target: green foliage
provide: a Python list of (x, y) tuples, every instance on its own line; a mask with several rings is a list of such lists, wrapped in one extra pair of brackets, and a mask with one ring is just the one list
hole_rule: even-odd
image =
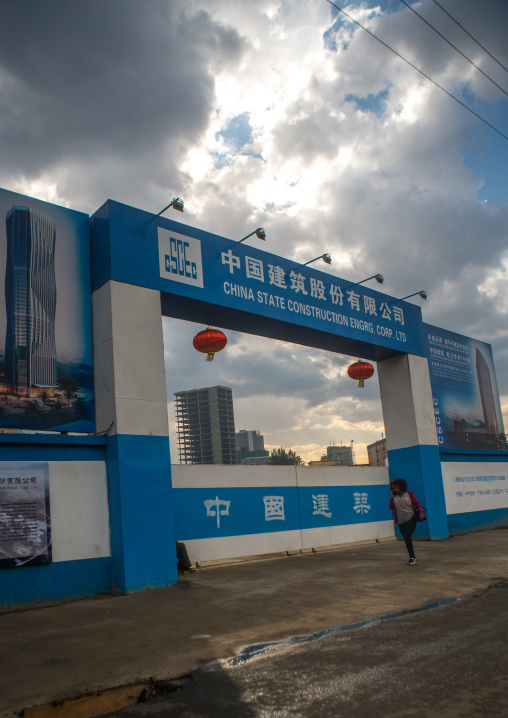
[(287, 451), (281, 447), (272, 450), (269, 461), (268, 460), (268, 465), (291, 465), (300, 466), (304, 463), (301, 458), (293, 451), (291, 449)]

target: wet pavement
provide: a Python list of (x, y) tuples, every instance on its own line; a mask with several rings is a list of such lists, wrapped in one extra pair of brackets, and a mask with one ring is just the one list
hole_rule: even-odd
[(178, 683), (158, 686), (146, 702), (112, 714), (116, 718), (165, 718), (172, 716), (191, 718), (211, 718), (226, 716), (230, 718), (296, 718), (407, 718), (414, 716), (420, 718), (487, 718), (508, 716), (508, 582), (481, 593), (443, 606), (367, 624), (363, 627), (326, 635), (304, 643), (282, 642), (268, 646), (264, 651), (244, 656), (242, 660), (217, 661)]
[[(10, 612), (0, 614), (0, 716), (15, 716), (25, 709), (83, 697), (79, 714), (67, 705), (59, 715), (100, 715), (126, 704), (107, 702), (108, 690), (144, 683), (151, 691), (157, 682), (171, 682), (215, 659), (233, 657), (244, 647), (300, 635), (308, 635), (449, 599), (469, 596), (508, 579), (508, 528), (459, 536), (439, 542), (417, 542), (418, 565), (408, 568), (404, 544), (394, 541), (221, 565), (205, 567), (192, 576), (182, 576), (179, 584), (162, 589), (147, 590), (124, 596), (108, 596)], [(88, 697), (102, 695), (100, 707), (85, 713), (81, 710)], [(436, 609), (444, 612), (454, 610), (452, 606)], [(365, 632), (393, 622), (385, 621)]]

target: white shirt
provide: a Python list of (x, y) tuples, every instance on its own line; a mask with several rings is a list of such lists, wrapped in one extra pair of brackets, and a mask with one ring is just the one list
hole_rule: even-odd
[(414, 513), (411, 497), (407, 491), (401, 496), (397, 495), (394, 496), (394, 503), (396, 511), (397, 521), (398, 524), (405, 523), (413, 517)]

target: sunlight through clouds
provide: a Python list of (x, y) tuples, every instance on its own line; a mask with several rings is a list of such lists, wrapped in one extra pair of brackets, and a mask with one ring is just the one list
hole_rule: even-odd
[[(386, 283), (377, 289), (398, 298), (425, 287), (430, 297), (422, 308), (424, 321), (492, 343), (503, 407), (508, 401), (508, 340), (507, 311), (508, 143), (323, 0), (190, 0), (186, 2), (114, 0), (102, 4), (102, 22), (97, 24), (96, 2), (49, 0), (23, 15), (24, 43), (13, 41), (20, 3), (6, 3), (0, 32), (0, 66), (2, 115), (0, 185), (91, 214), (109, 198), (156, 213), (177, 195), (185, 200), (185, 212), (174, 220), (237, 240), (261, 225), (266, 229), (266, 251), (303, 263), (327, 251), (332, 255), (332, 266), (319, 265), (319, 270), (355, 282), (382, 272)], [(346, 375), (346, 366), (356, 359), (227, 331), (228, 347), (207, 366), (192, 348), (192, 337), (203, 325), (164, 320), (170, 433), (174, 442), (173, 392), (219, 384), (233, 387), (237, 428), (260, 430), (269, 446), (299, 447), (302, 457), (319, 458), (328, 443), (354, 440), (360, 458), (365, 444), (378, 440), (384, 430), (376, 374), (361, 391)], [(508, 135), (508, 100), (398, 2), (358, 0), (347, 4), (346, 11)], [(502, 0), (486, 0), (481, 4), (447, 0), (447, 9), (467, 27), (472, 27), (505, 65), (507, 61), (508, 4)], [(506, 74), (456, 29), (456, 40), (503, 86)], [(447, 20), (431, 0), (421, 0), (419, 10), (448, 33)], [(85, 35), (94, 55), (78, 52)]]
[(490, 272), (483, 283), (479, 285), (478, 289), (481, 293), (495, 301), (499, 312), (504, 314), (508, 313), (508, 294), (507, 290), (508, 282), (508, 254), (501, 259), (501, 267)]

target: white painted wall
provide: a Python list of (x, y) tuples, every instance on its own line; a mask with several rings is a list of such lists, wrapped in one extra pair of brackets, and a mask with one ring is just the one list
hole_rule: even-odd
[[(387, 467), (312, 467), (272, 466), (172, 465), (172, 487), (180, 489), (191, 488), (270, 487), (308, 487), (389, 485), (389, 476)], [(329, 546), (391, 537), (395, 536), (393, 520), (385, 521), (332, 526), (317, 528), (190, 540), (185, 540), (191, 561), (204, 561), (251, 556)]]
[(194, 465), (171, 465), (173, 488), (249, 487), (280, 486), (328, 486), (389, 485), (389, 473), (386, 467), (355, 466), (319, 467), (272, 466), (266, 465), (256, 466)]
[(220, 488), (237, 487), (294, 486), (296, 481), (296, 466), (254, 466), (198, 465), (171, 465), (173, 488), (209, 488), (216, 487)]
[(110, 556), (110, 540), (106, 469), (104, 461), (53, 461), (48, 463), (51, 527), (53, 561), (58, 562), (106, 557)]
[[(378, 485), (389, 484), (389, 476), (387, 467), (354, 466), (350, 467), (346, 466), (339, 466), (335, 467), (294, 467), (296, 470), (296, 479), (299, 486), (345, 486), (368, 485)], [(280, 467), (267, 467), (273, 470)]]
[[(162, 323), (159, 292), (110, 280), (92, 294), (96, 413), (97, 432), (104, 431), (114, 422), (109, 434), (146, 435), (168, 436), (168, 426)], [(133, 352), (133, 342), (143, 350)]]
[(403, 355), (377, 363), (383, 415), (387, 440), (388, 451), (419, 445), (438, 445), (433, 402), (427, 358), (413, 355)]
[[(52, 537), (53, 561), (58, 562), (106, 557), (110, 556), (110, 538), (106, 467), (103, 461), (74, 462), (68, 461), (53, 461), (48, 464)], [(343, 486), (388, 484), (388, 471), (383, 467), (325, 467), (321, 468), (282, 466), (190, 466), (172, 465), (173, 484), (175, 488), (200, 488), (246, 486), (264, 487), (277, 486)], [(190, 541), (188, 547), (192, 559), (202, 561), (297, 550), (394, 536), (393, 522), (388, 521), (311, 529)]]

